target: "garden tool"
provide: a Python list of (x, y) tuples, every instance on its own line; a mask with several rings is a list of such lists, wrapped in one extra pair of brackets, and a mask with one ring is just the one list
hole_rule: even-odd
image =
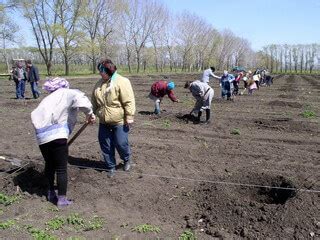
[(69, 147), (75, 140), (84, 130), (89, 124), (90, 123), (86, 121), (82, 126), (74, 135), (69, 141), (68, 144)]

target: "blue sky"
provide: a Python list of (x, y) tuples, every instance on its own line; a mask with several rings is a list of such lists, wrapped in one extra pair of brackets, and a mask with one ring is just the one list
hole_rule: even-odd
[[(238, 36), (250, 40), (252, 48), (256, 51), (269, 44), (299, 44), (320, 43), (320, 0), (162, 0), (172, 13), (180, 13), (186, 10), (203, 18), (215, 28), (220, 31), (224, 29), (229, 29)], [(34, 40), (32, 36), (30, 39), (30, 32), (24, 20), (16, 14), (12, 14), (19, 25), (23, 25), (22, 32), (22, 36), (24, 36), (24, 44), (31, 45)]]
[(254, 50), (259, 50), (264, 46), (270, 44), (297, 44), (320, 43), (320, 0), (162, 0), (172, 13), (179, 13), (185, 10), (195, 14), (203, 18), (215, 28), (220, 31), (224, 29), (229, 29), (238, 36), (245, 38), (251, 42), (251, 45)]

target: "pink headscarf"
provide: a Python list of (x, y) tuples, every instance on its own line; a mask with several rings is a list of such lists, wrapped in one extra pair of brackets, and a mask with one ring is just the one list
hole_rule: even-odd
[(69, 88), (69, 83), (66, 79), (58, 77), (54, 78), (50, 78), (46, 80), (43, 86), (43, 89), (50, 93), (55, 91), (60, 88)]

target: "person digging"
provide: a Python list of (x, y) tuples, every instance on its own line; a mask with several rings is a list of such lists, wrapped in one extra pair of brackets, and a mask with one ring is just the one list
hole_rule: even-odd
[(196, 100), (195, 106), (194, 107), (190, 113), (190, 116), (192, 116), (194, 112), (197, 116), (195, 123), (200, 123), (201, 115), (202, 115), (202, 111), (206, 110), (206, 120), (203, 124), (209, 124), (210, 122), (210, 118), (211, 112), (210, 107), (211, 109), (211, 104), (214, 94), (214, 90), (207, 84), (198, 80), (197, 80), (190, 83), (189, 81), (186, 82), (184, 87), (188, 89), (189, 89), (193, 96)]

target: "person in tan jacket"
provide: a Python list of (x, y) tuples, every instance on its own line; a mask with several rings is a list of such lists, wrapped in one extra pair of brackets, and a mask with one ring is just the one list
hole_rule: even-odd
[(135, 100), (133, 90), (129, 79), (124, 77), (117, 73), (117, 68), (110, 59), (102, 59), (97, 66), (101, 76), (102, 77), (96, 84), (93, 91), (92, 98), (93, 111), (99, 119), (99, 128), (98, 137), (100, 146), (107, 168), (107, 177), (113, 177), (115, 173), (116, 162), (115, 155), (115, 148), (124, 162), (123, 169), (125, 171), (129, 171), (131, 164), (131, 152), (128, 137), (129, 129), (134, 120), (135, 106)]

